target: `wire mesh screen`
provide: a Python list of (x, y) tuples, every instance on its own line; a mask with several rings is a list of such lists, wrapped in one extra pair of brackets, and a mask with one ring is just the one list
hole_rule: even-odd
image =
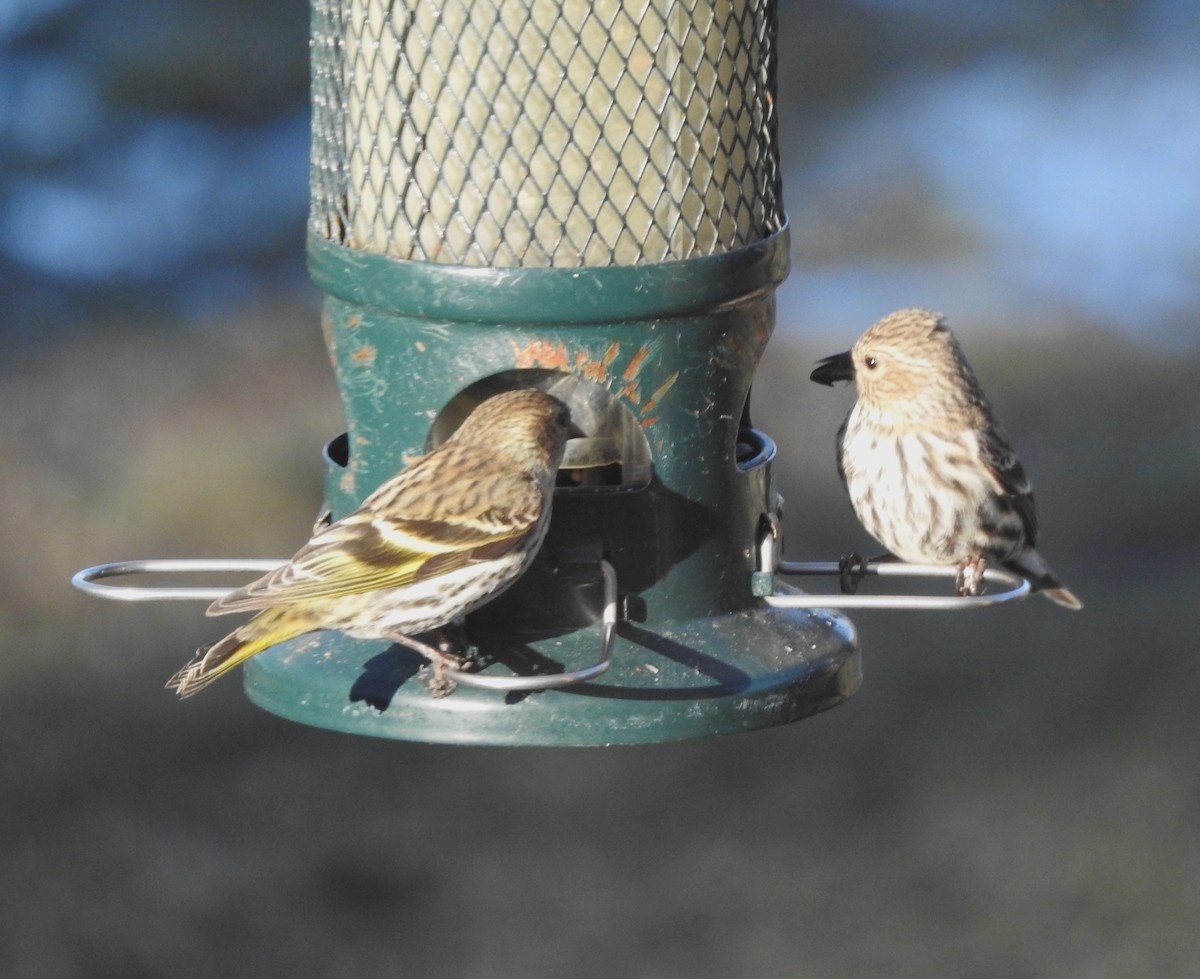
[(358, 249), (402, 259), (499, 267), (575, 267), (650, 263), (725, 252), (760, 240), (782, 227), (775, 107), (775, 0), (313, 0), (313, 148), (311, 224), (315, 233)]

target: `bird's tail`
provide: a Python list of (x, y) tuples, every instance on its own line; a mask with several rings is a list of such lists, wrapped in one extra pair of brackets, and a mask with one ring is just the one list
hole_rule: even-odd
[(1025, 577), (1031, 584), (1032, 591), (1039, 592), (1059, 605), (1072, 610), (1082, 610), (1083, 604), (1062, 582), (1036, 551), (1029, 550), (1006, 563), (1006, 567)]
[(300, 619), (293, 610), (280, 608), (265, 610), (221, 640), (199, 648), (193, 658), (171, 677), (165, 687), (175, 690), (181, 698), (193, 695), (236, 666), (269, 647), (312, 629), (313, 625)]

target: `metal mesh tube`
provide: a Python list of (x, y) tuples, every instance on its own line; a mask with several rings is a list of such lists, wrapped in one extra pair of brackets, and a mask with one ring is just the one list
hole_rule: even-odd
[(783, 226), (775, 116), (775, 0), (313, 0), (313, 134), (311, 226), (313, 233), (353, 248), (399, 259), (494, 267), (578, 267), (654, 263), (730, 251), (770, 236)]

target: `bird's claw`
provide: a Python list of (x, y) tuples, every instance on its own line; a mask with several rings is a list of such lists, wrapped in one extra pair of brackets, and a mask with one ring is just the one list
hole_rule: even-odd
[(461, 670), (466, 662), (465, 658), (448, 652), (440, 648), (436, 657), (429, 656), (432, 668), (428, 683), (431, 694), (436, 698), (442, 698), (454, 692), (458, 685), (456, 681), (446, 675), (446, 669)]
[(393, 640), (417, 652), (429, 661), (431, 669), (426, 683), (435, 698), (445, 697), (456, 689), (458, 683), (444, 674), (447, 669), (461, 670), (465, 662), (465, 658), (407, 635), (394, 635)]
[(428, 682), (429, 689), (433, 697), (439, 699), (453, 693), (457, 686), (457, 682), (445, 675), (446, 663), (441, 661), (437, 661), (432, 664), (432, 674)]
[(839, 559), (839, 582), (842, 593), (848, 595), (856, 594), (859, 587), (868, 573), (868, 560), (856, 551)]
[(962, 561), (957, 567), (956, 582), (956, 595), (961, 596), (978, 596), (983, 592), (984, 580), (984, 575), (987, 565), (986, 558), (979, 556)]

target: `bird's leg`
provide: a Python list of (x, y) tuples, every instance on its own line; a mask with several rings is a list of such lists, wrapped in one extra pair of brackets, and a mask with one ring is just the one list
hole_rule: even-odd
[(430, 690), (435, 697), (442, 697), (452, 693), (456, 686), (456, 682), (444, 676), (446, 668), (459, 669), (463, 666), (463, 659), (456, 655), (403, 634), (395, 634), (389, 637), (395, 642), (412, 649), (429, 660), (432, 666), (432, 676), (429, 682)]
[(843, 594), (852, 595), (856, 593), (868, 571), (868, 560), (856, 551), (839, 559), (839, 576), (840, 588)]
[(982, 554), (961, 561), (957, 567), (956, 582), (956, 593), (960, 596), (977, 596), (983, 592), (984, 575), (987, 565), (987, 560)]

